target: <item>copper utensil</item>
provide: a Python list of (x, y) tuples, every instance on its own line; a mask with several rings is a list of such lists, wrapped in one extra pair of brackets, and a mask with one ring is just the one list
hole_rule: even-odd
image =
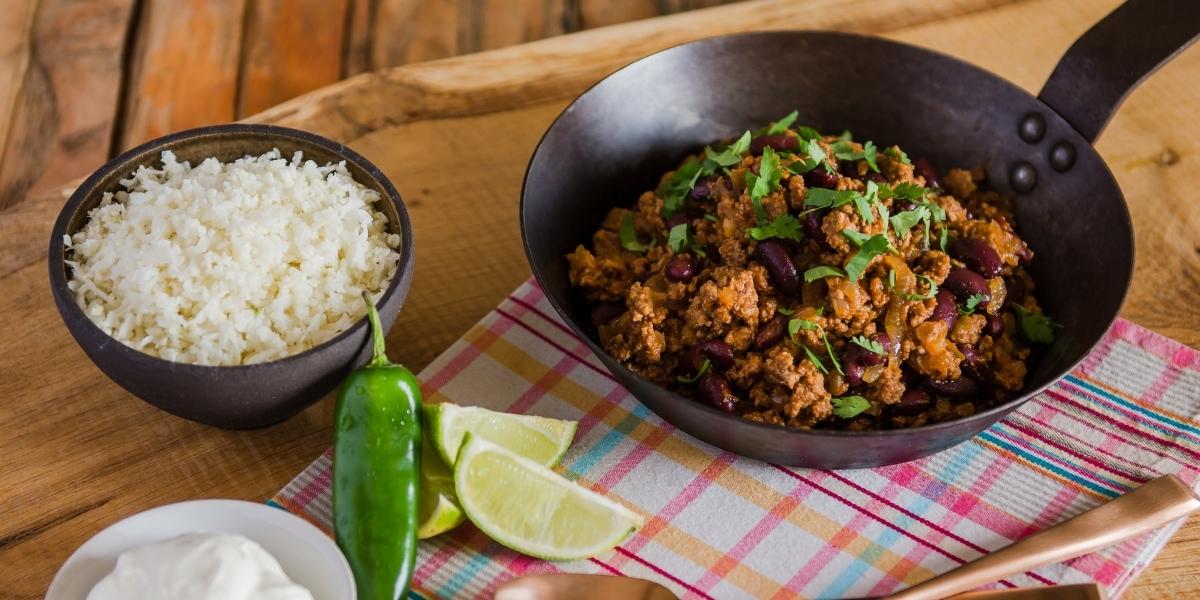
[(1164, 475), (1100, 506), (945, 573), (888, 597), (894, 600), (931, 600), (949, 597), (1008, 576), (1105, 548), (1125, 539), (1151, 530), (1200, 509), (1200, 501), (1188, 486), (1172, 475)]
[(647, 580), (629, 577), (600, 575), (576, 574), (549, 574), (518, 577), (503, 584), (498, 588), (493, 596), (494, 600), (606, 600), (611, 599), (676, 600), (676, 596), (664, 586)]
[[(641, 579), (617, 576), (580, 574), (550, 574), (525, 576), (511, 580), (500, 586), (495, 593), (494, 600), (606, 600), (610, 599), (675, 600), (676, 596), (666, 588), (656, 583)], [(1105, 600), (1104, 594), (1095, 583), (1026, 588), (972, 592), (955, 596), (955, 600)]]

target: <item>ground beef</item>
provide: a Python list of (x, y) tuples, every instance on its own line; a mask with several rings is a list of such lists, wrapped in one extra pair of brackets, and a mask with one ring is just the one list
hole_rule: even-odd
[[(604, 349), (639, 375), (688, 395), (699, 394), (695, 376), (703, 344), (726, 344), (734, 360), (705, 367), (721, 373), (739, 399), (732, 408), (748, 420), (788, 427), (862, 429), (914, 427), (974, 414), (1022, 388), (1033, 347), (1022, 334), (1024, 315), (1039, 313), (1032, 279), (1024, 269), (1033, 255), (1015, 231), (1012, 200), (986, 188), (983, 169), (951, 169), (937, 180), (924, 163), (916, 169), (898, 146), (877, 152), (876, 146), (827, 135), (812, 142), (826, 158), (813, 162), (807, 138), (787, 144), (788, 152), (772, 147), (719, 163), (724, 144), (690, 158), (664, 177), (656, 190), (640, 194), (633, 210), (613, 208), (586, 245), (567, 255), (570, 283), (613, 316), (595, 331)], [(987, 293), (968, 304), (964, 295), (947, 307), (937, 292), (954, 269), (978, 264), (955, 254), (958, 239), (982, 239), (1001, 267), (986, 273)], [(973, 377), (981, 390), (977, 398), (945, 397), (931, 383)], [(897, 408), (904, 392), (922, 386), (935, 397), (929, 408), (917, 414)], [(849, 396), (862, 396), (866, 409), (855, 415), (843, 410)]]

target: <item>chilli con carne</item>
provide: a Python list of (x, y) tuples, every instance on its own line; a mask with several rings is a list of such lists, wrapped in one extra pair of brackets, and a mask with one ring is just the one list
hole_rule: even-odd
[(724, 147), (706, 148), (663, 176), (656, 190), (642, 193), (633, 209), (613, 208), (593, 236), (590, 248), (581, 245), (568, 256), (571, 281), (592, 304), (592, 323), (605, 350), (642, 377), (749, 420), (799, 428), (880, 429), (918, 426), (965, 416), (1007, 400), (1022, 388), (1033, 345), (1051, 343), (1059, 326), (1040, 311), (1026, 266), (1034, 255), (1015, 232), (1011, 199), (983, 188), (983, 169), (951, 169), (941, 177), (926, 160), (911, 160), (898, 146), (884, 147), (795, 125), (795, 111), (768, 127), (744, 134)]

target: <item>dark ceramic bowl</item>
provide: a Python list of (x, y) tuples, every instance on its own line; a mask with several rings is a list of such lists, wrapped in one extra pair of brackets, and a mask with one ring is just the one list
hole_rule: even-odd
[(132, 394), (161, 409), (187, 419), (224, 428), (255, 428), (281, 421), (304, 409), (335, 388), (354, 366), (364, 363), (370, 353), (369, 328), (365, 317), (330, 340), (303, 352), (270, 362), (244, 366), (202, 366), (169, 361), (139, 352), (114, 340), (94, 324), (78, 306), (67, 285), (69, 268), (64, 261), (63, 236), (75, 233), (87, 220), (89, 211), (99, 203), (104, 192), (117, 191), (119, 182), (139, 166), (160, 164), (160, 153), (170, 149), (180, 161), (195, 163), (212, 156), (225, 163), (247, 155), (260, 155), (277, 147), (286, 158), (296, 151), (320, 164), (343, 161), (354, 180), (378, 192), (383, 200), (375, 206), (388, 217), (391, 232), (401, 235), (399, 266), (377, 305), (385, 330), (393, 324), (410, 287), (413, 268), (413, 242), (410, 220), (398, 192), (379, 169), (357, 153), (334, 141), (304, 131), (265, 125), (229, 124), (183, 131), (147, 143), (118, 156), (97, 170), (72, 194), (54, 225), (49, 248), (49, 277), (54, 300), (66, 326), (85, 353), (101, 371)]
[[(781, 464), (826, 468), (859, 468), (902, 462), (929, 455), (969, 439), (1069, 372), (1103, 337), (1118, 313), (1131, 279), (1133, 252), (1132, 227), (1122, 193), (1091, 143), (1127, 90), (1196, 33), (1169, 18), (1160, 41), (1114, 57), (1104, 52), (1127, 30), (1124, 21), (1148, 21), (1132, 4), (1113, 13), (1071, 48), (1038, 98), (992, 74), (945, 55), (888, 40), (831, 32), (764, 32), (712, 38), (671, 48), (640, 60), (605, 78), (573, 102), (552, 124), (532, 156), (524, 182), (520, 212), (523, 240), (533, 272), (555, 309), (625, 387), (661, 417), (695, 437), (739, 454)], [(1065, 326), (1053, 344), (1030, 366), (1024, 391), (1012, 401), (964, 418), (918, 428), (862, 432), (791, 429), (752, 422), (697, 402), (637, 376), (602, 350), (589, 327), (588, 306), (569, 283), (565, 255), (589, 238), (611, 207), (631, 205), (642, 191), (655, 188), (659, 177), (705, 145), (763, 125), (797, 108), (800, 122), (830, 133), (848, 129), (883, 146), (896, 144), (940, 167), (985, 165), (991, 188), (1015, 196), (1019, 232), (1037, 254), (1031, 266), (1043, 308)], [(1118, 64), (1096, 68), (1096, 52)]]

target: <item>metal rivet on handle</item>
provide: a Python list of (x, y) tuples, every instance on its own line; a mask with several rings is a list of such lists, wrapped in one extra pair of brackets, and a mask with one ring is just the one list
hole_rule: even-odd
[(1074, 164), (1077, 157), (1076, 149), (1070, 142), (1064, 141), (1059, 141), (1052, 146), (1049, 157), (1049, 162), (1052, 168), (1059, 172), (1064, 172), (1070, 169)]
[(1015, 164), (1011, 169), (1009, 173), (1009, 180), (1010, 184), (1015, 191), (1022, 193), (1027, 193), (1033, 190), (1036, 186), (1038, 177), (1036, 169), (1028, 162), (1022, 161)]
[(1046, 127), (1046, 123), (1044, 118), (1040, 113), (1032, 112), (1023, 117), (1019, 124), (1019, 135), (1026, 143), (1035, 143), (1039, 141), (1043, 138)]

